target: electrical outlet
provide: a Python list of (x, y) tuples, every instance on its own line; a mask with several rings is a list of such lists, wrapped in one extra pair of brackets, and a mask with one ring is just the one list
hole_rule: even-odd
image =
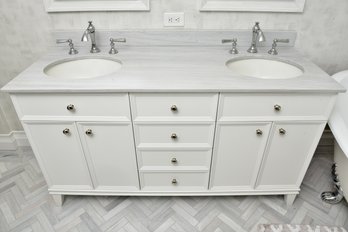
[(184, 12), (171, 12), (169, 13), (164, 13), (164, 26), (169, 27), (183, 27), (184, 25)]

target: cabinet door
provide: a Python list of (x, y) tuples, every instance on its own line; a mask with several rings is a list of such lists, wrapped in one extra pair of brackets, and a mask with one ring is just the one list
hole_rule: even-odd
[(213, 158), (210, 187), (213, 190), (250, 190), (254, 188), (255, 183), (268, 137), (271, 125), (271, 123), (264, 122), (266, 123), (225, 123), (217, 127), (214, 149)]
[(274, 124), (267, 149), (258, 181), (257, 189), (264, 190), (275, 190), (298, 189), (301, 183), (318, 143), (326, 123), (324, 122), (305, 122), (301, 123), (295, 122), (280, 122)]
[(78, 133), (75, 124), (71, 122), (63, 122), (59, 123), (51, 122), (27, 122), (23, 124), (38, 161), (48, 183), (50, 190), (89, 190), (93, 189), (91, 180), (87, 165), (80, 142)]
[(139, 190), (139, 184), (136, 160), (135, 150), (131, 122), (96, 122), (94, 123), (78, 123), (79, 132), (91, 173), (94, 184), (97, 190), (128, 191)]

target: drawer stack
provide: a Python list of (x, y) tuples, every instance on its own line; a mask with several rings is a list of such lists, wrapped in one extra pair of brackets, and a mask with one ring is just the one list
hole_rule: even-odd
[(158, 94), (146, 93), (131, 94), (131, 105), (135, 136), (141, 187), (145, 191), (191, 191), (208, 190), (209, 174), (214, 134), (218, 95), (214, 94), (160, 93)]

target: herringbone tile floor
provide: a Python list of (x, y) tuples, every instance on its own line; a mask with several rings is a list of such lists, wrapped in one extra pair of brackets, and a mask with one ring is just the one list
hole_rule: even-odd
[(47, 187), (37, 163), (29, 147), (14, 152), (0, 152), (0, 231), (42, 231), (46, 232), (55, 231), (85, 232), (112, 231), (138, 231), (142, 232), (153, 231), (235, 231), (240, 232), (257, 230), (257, 225), (261, 223), (282, 223), (343, 226), (348, 229), (348, 207), (346, 201), (336, 205), (329, 205), (320, 201), (320, 192), (331, 189), (330, 170), (332, 159), (331, 152), (317, 152), (313, 160), (302, 185), (302, 191), (292, 207), (286, 208), (282, 196), (215, 197), (91, 197), (67, 196), (63, 207), (57, 207), (47, 192)]

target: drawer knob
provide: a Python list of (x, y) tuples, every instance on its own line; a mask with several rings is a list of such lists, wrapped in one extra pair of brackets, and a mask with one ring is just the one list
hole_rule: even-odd
[(176, 112), (178, 110), (176, 105), (172, 105), (171, 107), (171, 111)]
[(276, 111), (280, 111), (281, 110), (281, 106), (277, 104), (275, 105), (274, 106), (274, 110)]
[(176, 179), (174, 179), (176, 178), (172, 179), (172, 184), (174, 185), (178, 183)]
[(91, 129), (87, 129), (85, 133), (87, 134), (85, 135), (92, 135), (93, 133)]
[(73, 104), (69, 104), (67, 107), (67, 110), (71, 111), (75, 110), (75, 106)]
[(258, 129), (256, 131), (257, 136), (258, 135), (262, 135), (263, 134), (262, 130)]
[(177, 139), (177, 134), (176, 133), (172, 133), (171, 136), (172, 139)]
[(171, 161), (174, 165), (175, 164), (177, 163), (177, 159), (176, 158), (172, 158)]
[(284, 135), (286, 134), (286, 130), (282, 128), (279, 129), (279, 134)]
[(63, 134), (67, 135), (70, 134), (70, 130), (67, 128), (66, 127), (63, 131)]

